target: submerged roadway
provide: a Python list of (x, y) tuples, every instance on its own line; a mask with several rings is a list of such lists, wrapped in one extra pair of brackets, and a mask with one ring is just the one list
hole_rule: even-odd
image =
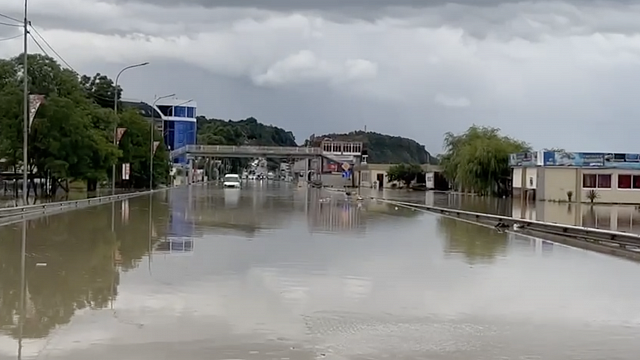
[(527, 359), (564, 360), (637, 359), (640, 349), (640, 286), (640, 268), (637, 263), (524, 236), (505, 233), (440, 216), (370, 201), (348, 202), (343, 196), (281, 183), (258, 183), (241, 188), (224, 190), (215, 185), (191, 186), (29, 221), (24, 253), (22, 249), (21, 223), (0, 227), (0, 322), (0, 359), (20, 357), (24, 359), (106, 360), (117, 359), (290, 359), (423, 359), (462, 360)]

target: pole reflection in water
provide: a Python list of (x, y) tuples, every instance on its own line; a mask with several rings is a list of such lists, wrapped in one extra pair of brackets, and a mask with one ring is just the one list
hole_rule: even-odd
[(152, 238), (153, 220), (152, 213), (153, 215), (152, 207), (153, 203), (152, 201), (153, 193), (149, 193), (149, 217), (148, 222), (149, 220), (148, 239), (148, 271), (151, 276), (151, 264), (153, 255), (152, 244)]
[(114, 232), (115, 232), (115, 201), (112, 201), (111, 204), (111, 209), (112, 207), (111, 214), (111, 231)]
[(18, 360), (22, 359), (22, 345), (23, 331), (25, 319), (26, 283), (26, 252), (27, 230), (28, 225), (26, 219), (22, 224), (21, 252), (21, 269), (20, 292), (19, 319), (19, 325), (18, 348), (17, 356)]

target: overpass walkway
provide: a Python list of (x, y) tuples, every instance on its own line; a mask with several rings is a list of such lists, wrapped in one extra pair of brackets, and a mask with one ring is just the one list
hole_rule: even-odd
[(309, 158), (322, 157), (336, 161), (334, 154), (325, 152), (319, 147), (288, 147), (266, 146), (241, 146), (219, 145), (188, 145), (170, 152), (171, 159), (175, 159), (184, 155), (198, 157), (237, 157), (241, 158), (252, 157), (259, 157), (272, 158), (276, 157)]

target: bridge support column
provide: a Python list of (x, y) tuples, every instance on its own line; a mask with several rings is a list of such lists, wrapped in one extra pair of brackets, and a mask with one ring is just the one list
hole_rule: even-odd
[(304, 177), (303, 184), (304, 186), (308, 186), (309, 182), (309, 163), (310, 159), (309, 158), (305, 158)]
[(193, 184), (194, 170), (194, 159), (192, 158), (188, 159), (187, 160), (187, 174), (188, 172), (187, 180), (187, 184), (189, 185)]

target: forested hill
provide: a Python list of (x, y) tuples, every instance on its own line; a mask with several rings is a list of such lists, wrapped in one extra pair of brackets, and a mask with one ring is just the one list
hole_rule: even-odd
[(314, 136), (313, 141), (314, 145), (318, 145), (322, 140), (327, 138), (338, 141), (351, 141), (362, 142), (368, 151), (368, 163), (380, 163), (395, 164), (399, 163), (432, 164), (437, 164), (436, 158), (431, 156), (424, 146), (411, 139), (397, 136), (393, 136), (372, 132), (357, 131), (344, 134), (330, 134), (319, 136)]
[[(289, 146), (294, 147), (298, 145), (292, 132), (275, 126), (262, 124), (252, 117), (238, 121), (214, 119), (208, 119), (203, 116), (197, 116), (197, 124), (198, 144), (207, 145), (245, 145), (268, 146)], [(345, 134), (330, 134), (314, 137), (313, 146), (320, 146), (320, 142), (326, 138), (341, 141), (356, 141), (364, 143), (369, 155), (368, 162), (373, 163), (415, 163), (420, 164), (435, 163), (436, 159), (430, 155), (424, 146), (411, 139), (402, 137), (386, 135), (373, 132), (358, 131)]]
[(203, 116), (197, 116), (197, 143), (204, 145), (244, 145), (267, 146), (290, 146), (294, 147), (298, 145), (292, 132), (270, 125), (266, 125), (259, 122), (255, 118), (251, 117), (244, 120), (234, 121), (230, 120), (228, 121), (217, 119), (208, 119)]

